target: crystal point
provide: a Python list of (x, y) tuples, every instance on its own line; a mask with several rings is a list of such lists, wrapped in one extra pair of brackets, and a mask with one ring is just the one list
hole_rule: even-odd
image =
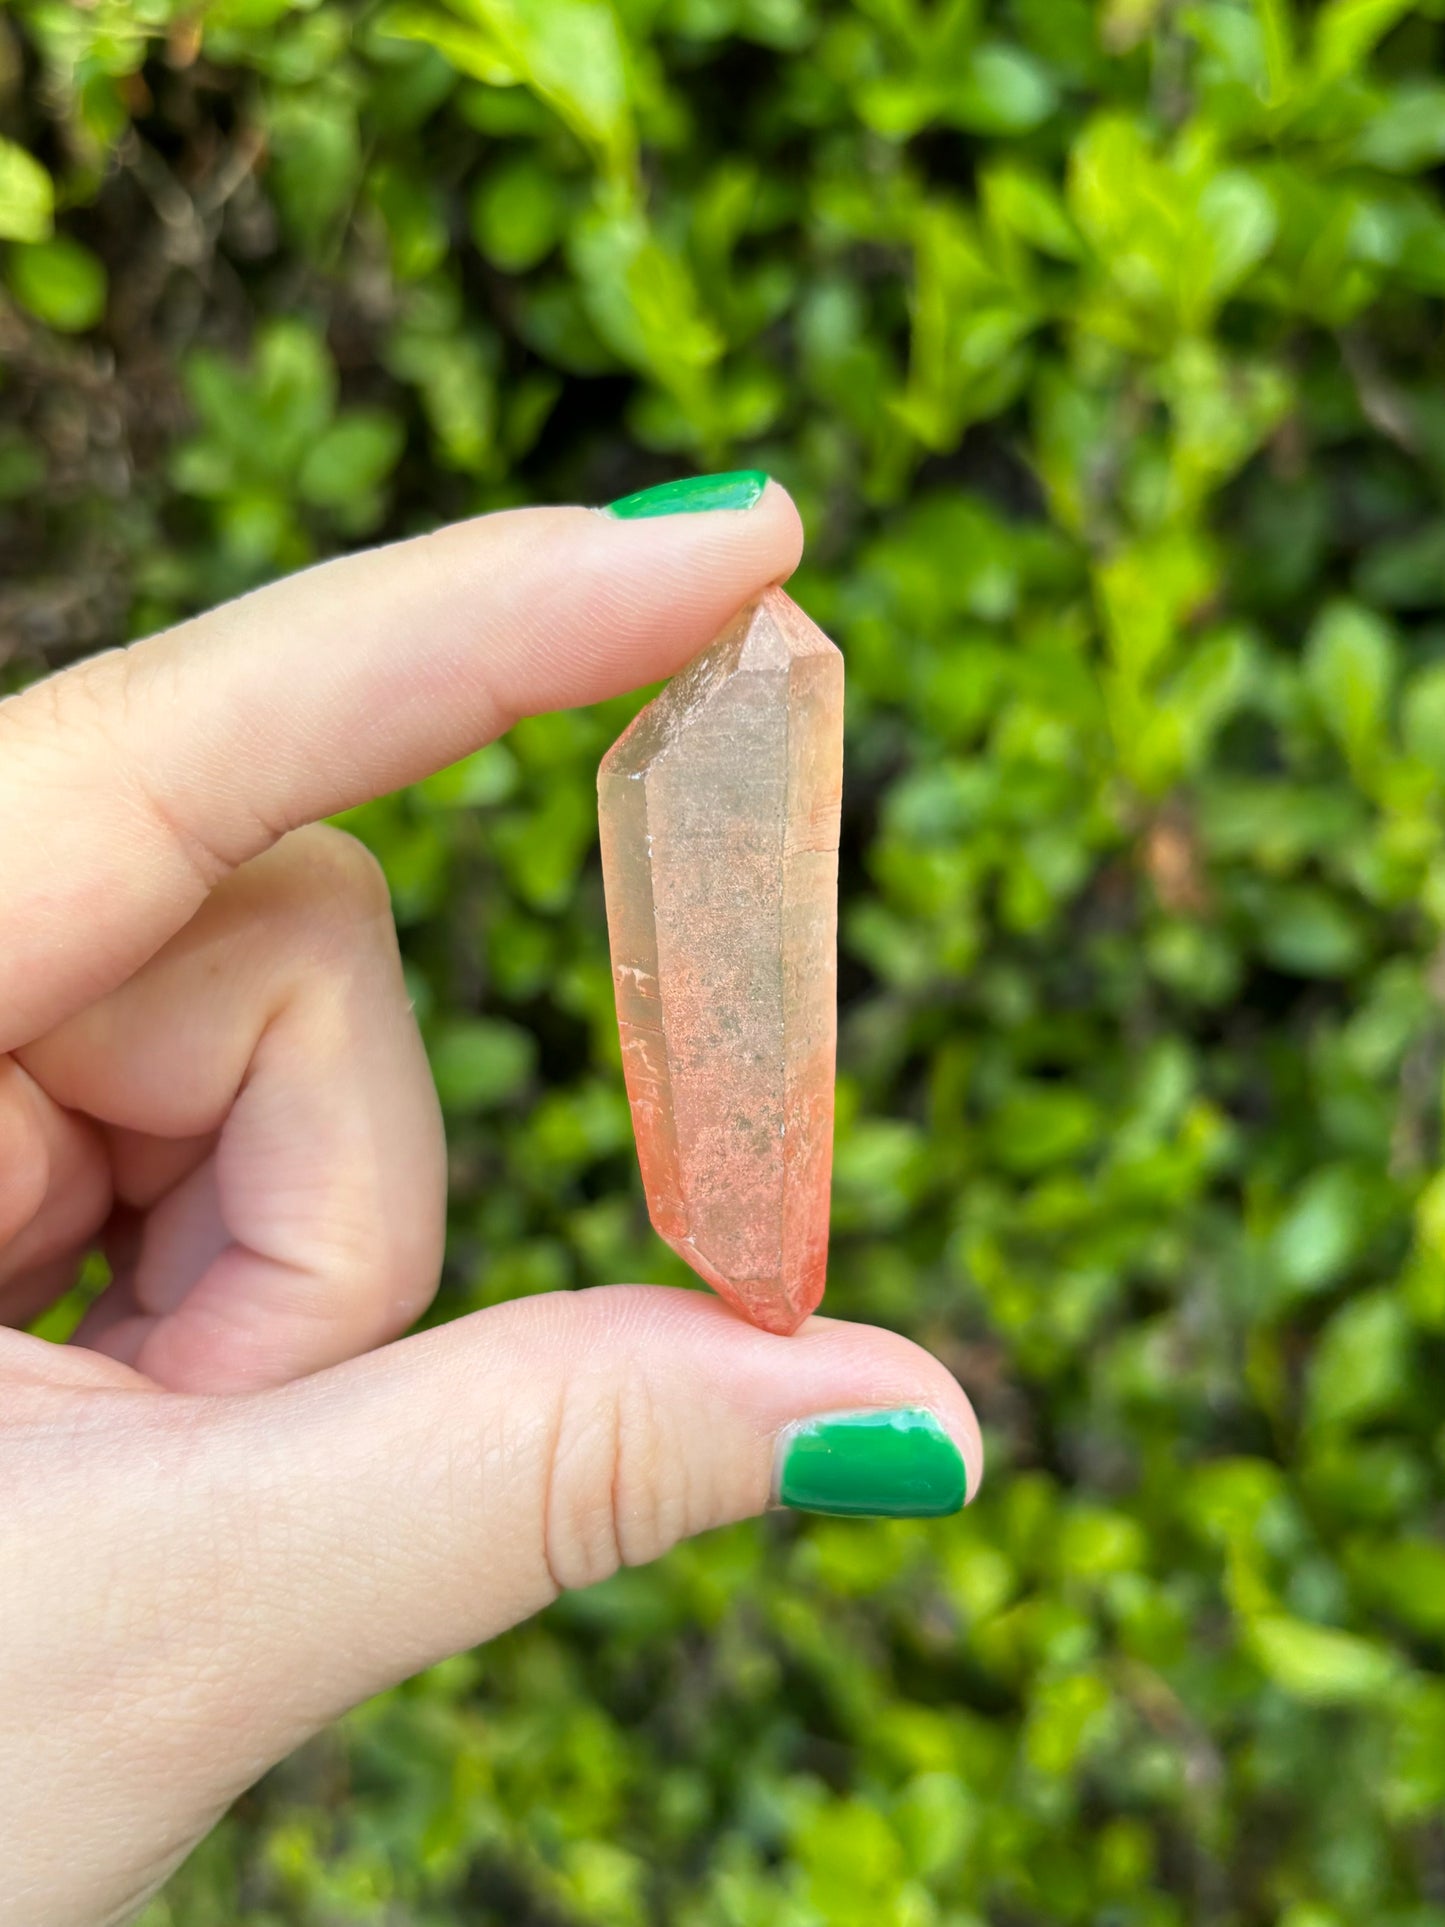
[(835, 1071), (837, 874), (842, 754), (843, 667), (840, 652), (780, 589), (752, 604), (637, 717), (602, 760), (598, 782), (603, 869), (624, 1069), (650, 1216), (658, 1233), (740, 1314), (770, 1331), (790, 1334), (819, 1303), (826, 1278)]

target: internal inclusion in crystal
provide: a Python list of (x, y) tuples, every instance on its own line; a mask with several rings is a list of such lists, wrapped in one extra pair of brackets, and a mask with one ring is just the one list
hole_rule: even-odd
[(835, 1074), (837, 870), (842, 754), (843, 664), (836, 648), (781, 590), (770, 590), (668, 685), (607, 753), (598, 775), (602, 854), (623, 1063), (652, 1224), (701, 1277), (747, 1318), (773, 1332), (792, 1333), (822, 1297), (826, 1274)]

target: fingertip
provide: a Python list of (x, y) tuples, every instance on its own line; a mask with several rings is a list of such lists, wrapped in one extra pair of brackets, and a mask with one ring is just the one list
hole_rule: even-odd
[(866, 1395), (860, 1402), (862, 1409), (925, 1411), (932, 1414), (962, 1454), (966, 1473), (965, 1506), (976, 1498), (984, 1476), (985, 1456), (980, 1424), (970, 1398), (949, 1368), (937, 1357), (906, 1336), (880, 1327), (857, 1324), (814, 1314), (789, 1343), (816, 1341), (835, 1349), (845, 1370), (854, 1374)]
[(770, 579), (777, 583), (786, 582), (796, 570), (801, 560), (806, 538), (800, 513), (788, 490), (773, 478), (769, 478), (768, 484), (757, 506), (758, 512), (768, 515), (770, 528), (775, 534), (778, 554), (782, 559), (778, 573)]
[[(492, 730), (542, 710), (591, 703), (672, 675), (705, 648), (752, 599), (793, 574), (803, 550), (803, 528), (795, 505), (785, 489), (771, 479), (750, 507), (683, 510), (628, 519), (588, 506), (523, 508), (451, 526), (423, 539), (428, 575), (446, 586), (447, 609), (462, 615), (447, 648), (432, 647), (409, 671), (411, 693), (422, 690), (429, 712), (443, 711), (459, 680), (481, 675)], [(510, 597), (515, 607), (510, 619), (499, 621), (497, 605)]]
[(709, 506), (631, 519), (603, 512), (594, 519), (611, 536), (610, 555), (633, 562), (640, 551), (650, 554), (654, 567), (669, 569), (685, 558), (705, 596), (712, 582), (732, 593), (735, 606), (765, 587), (786, 580), (797, 568), (806, 542), (801, 516), (787, 488), (769, 476), (759, 494), (744, 506)]
[(966, 1393), (944, 1363), (912, 1340), (886, 1329), (814, 1315), (789, 1338), (755, 1328), (709, 1293), (647, 1286), (613, 1286), (564, 1296), (562, 1309), (584, 1314), (590, 1326), (600, 1322), (634, 1356), (648, 1358), (670, 1383), (687, 1386), (700, 1409), (716, 1396), (724, 1397), (753, 1432), (768, 1439), (770, 1453), (784, 1434), (819, 1415), (864, 1412), (930, 1413), (962, 1455), (966, 1476), (965, 1503), (971, 1503), (983, 1481), (984, 1451), (979, 1422)]

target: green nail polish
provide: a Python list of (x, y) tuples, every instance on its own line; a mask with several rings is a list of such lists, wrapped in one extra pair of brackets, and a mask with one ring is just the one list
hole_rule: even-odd
[(959, 1512), (967, 1495), (967, 1472), (957, 1446), (932, 1414), (922, 1408), (825, 1414), (806, 1421), (785, 1435), (780, 1443), (778, 1493), (781, 1504), (795, 1509), (844, 1516), (935, 1517)]
[(721, 509), (745, 510), (753, 506), (764, 493), (769, 477), (761, 470), (744, 470), (712, 475), (690, 477), (664, 483), (623, 497), (607, 506), (604, 513), (618, 519), (644, 519), (672, 514)]

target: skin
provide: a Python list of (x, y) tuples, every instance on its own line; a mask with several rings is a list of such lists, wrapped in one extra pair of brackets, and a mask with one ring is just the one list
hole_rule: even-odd
[[(382, 875), (360, 845), (315, 820), (444, 767), (530, 713), (593, 701), (672, 673), (765, 585), (788, 577), (802, 546), (793, 504), (773, 485), (754, 509), (620, 523), (577, 508), (513, 511), (317, 568), (141, 644), (94, 659), (0, 704), (0, 1865), (0, 1927), (88, 1927), (129, 1919), (240, 1792), (316, 1730), (365, 1697), (688, 1535), (764, 1510), (779, 1431), (818, 1411), (928, 1406), (958, 1440), (976, 1491), (983, 1459), (973, 1411), (944, 1367), (896, 1335), (816, 1318), (788, 1340), (753, 1330), (705, 1295), (629, 1285), (532, 1298), (402, 1338), (436, 1289), (444, 1238), (444, 1142), (435, 1098), (408, 1004)], [(24, 1333), (101, 1241), (116, 1279), (66, 1347)]]

